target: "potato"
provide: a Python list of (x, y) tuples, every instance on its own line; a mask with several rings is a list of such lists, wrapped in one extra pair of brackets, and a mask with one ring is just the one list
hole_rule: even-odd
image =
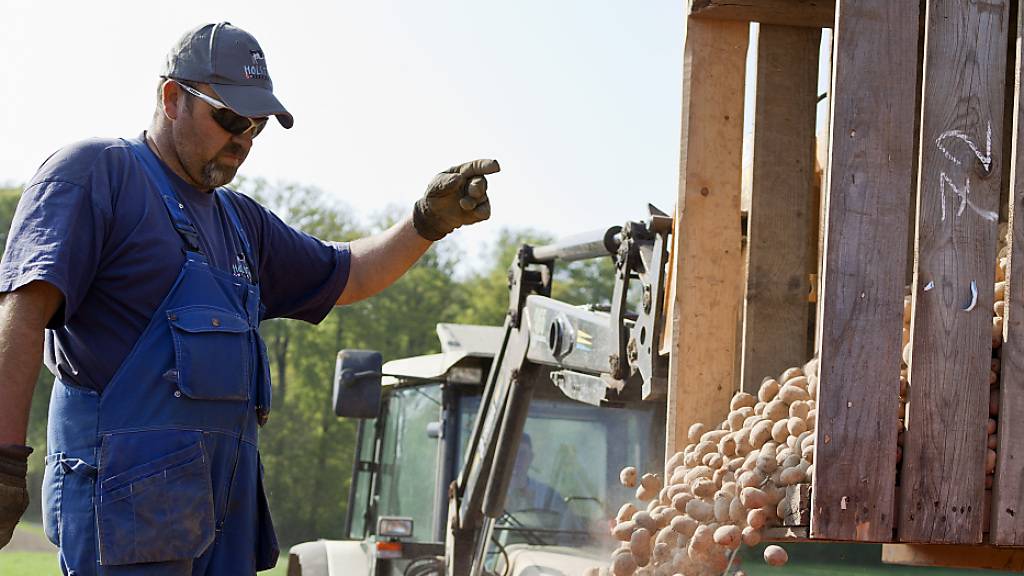
[(717, 486), (713, 480), (706, 478), (697, 478), (691, 486), (692, 493), (699, 498), (711, 498), (717, 490)]
[(616, 516), (617, 523), (621, 523), (625, 521), (630, 520), (637, 511), (637, 508), (631, 503), (625, 503), (619, 510)]
[(772, 437), (772, 422), (768, 420), (763, 420), (754, 425), (750, 432), (750, 444), (755, 449), (759, 448)]
[(730, 410), (737, 411), (743, 408), (752, 408), (756, 404), (757, 400), (754, 396), (745, 392), (739, 392), (734, 395), (730, 403)]
[(783, 418), (773, 424), (771, 431), (772, 438), (777, 442), (781, 443), (785, 442), (790, 435), (788, 428), (789, 418)]
[(790, 367), (783, 371), (779, 377), (778, 382), (784, 383), (796, 377), (805, 375), (800, 367)]
[(788, 555), (784, 549), (776, 545), (772, 545), (765, 548), (764, 553), (764, 558), (766, 563), (771, 566), (780, 566), (785, 565), (788, 561)]
[(632, 534), (637, 528), (637, 524), (632, 519), (619, 523), (612, 529), (611, 534), (616, 540), (629, 542)]
[(988, 448), (993, 450), (997, 449), (998, 445), (998, 436), (994, 434), (988, 436), (987, 445)]
[(777, 469), (778, 463), (775, 457), (771, 455), (762, 453), (757, 459), (756, 467), (762, 474), (769, 475)]
[(806, 416), (805, 420), (808, 426), (808, 429), (813, 430), (816, 428), (816, 416), (817, 412), (816, 409), (811, 409)]
[(701, 442), (711, 442), (717, 445), (721, 438), (728, 434), (730, 430), (715, 429), (704, 433), (701, 437)]
[(673, 497), (672, 502), (672, 506), (679, 512), (685, 512), (688, 503), (696, 497), (689, 493), (680, 493)]
[(612, 576), (633, 576), (637, 569), (637, 564), (631, 553), (625, 553), (617, 554), (612, 558), (611, 569)]
[(728, 419), (729, 427), (731, 431), (735, 431), (743, 427), (744, 422), (749, 418), (754, 415), (754, 407), (744, 407), (730, 412)]
[(692, 485), (694, 481), (700, 478), (710, 478), (713, 472), (710, 467), (701, 465), (684, 471), (683, 481), (688, 485)]
[(636, 486), (637, 482), (637, 469), (632, 466), (627, 466), (620, 471), (620, 481), (622, 485), (628, 488), (632, 488)]
[(658, 474), (648, 473), (643, 475), (640, 481), (641, 485), (655, 492), (660, 491), (663, 486), (662, 478)]
[(1007, 284), (1005, 281), (999, 281), (994, 284), (994, 301), (999, 301), (1005, 299), (1006, 288)]
[(698, 551), (708, 551), (711, 546), (714, 542), (714, 531), (716, 530), (706, 523), (698, 526), (691, 537), (690, 544)]
[(787, 416), (788, 414), (788, 406), (797, 401), (805, 401), (810, 400), (810, 396), (806, 389), (789, 384), (785, 384), (780, 390), (777, 399), (782, 401), (787, 407)]
[(737, 548), (740, 544), (741, 540), (741, 532), (740, 528), (734, 525), (724, 525), (714, 531), (713, 538), (716, 543), (730, 550)]
[(718, 449), (719, 453), (727, 457), (734, 456), (736, 453), (737, 445), (734, 433), (721, 438)]
[(722, 524), (730, 521), (730, 505), (735, 498), (727, 494), (716, 493), (713, 502), (715, 519)]
[(815, 445), (812, 443), (803, 448), (801, 455), (802, 459), (809, 463), (814, 463)]
[[(808, 481), (812, 481), (814, 476), (815, 466), (813, 463), (807, 469), (805, 473)], [(901, 449), (898, 448), (898, 455), (901, 453)]]
[(698, 525), (698, 522), (691, 517), (685, 514), (681, 514), (672, 518), (670, 522), (671, 531), (672, 530), (688, 538), (692, 536)]
[(764, 416), (773, 422), (788, 418), (789, 414), (789, 405), (781, 400), (776, 399), (768, 403), (765, 409)]
[(691, 425), (688, 431), (688, 439), (690, 443), (696, 444), (699, 440), (706, 430), (705, 424), (700, 423), (695, 423)]
[(741, 474), (737, 480), (737, 486), (742, 492), (742, 489), (750, 487), (760, 487), (763, 483), (766, 477), (764, 473), (755, 468)]
[(789, 405), (789, 414), (790, 418), (795, 418), (805, 419), (810, 411), (810, 407), (807, 401), (797, 401)]
[[(743, 528), (741, 535), (743, 543), (749, 547), (756, 547), (761, 541), (761, 535), (759, 531), (749, 526)], [(738, 572), (733, 576), (738, 576)]]
[(742, 523), (746, 520), (747, 510), (742, 504), (739, 498), (734, 498), (730, 503), (729, 516), (731, 522), (738, 524)]
[(999, 388), (994, 388), (990, 390), (989, 403), (989, 415), (994, 416), (998, 415), (999, 411)]
[(798, 417), (790, 417), (787, 422), (788, 431), (790, 435), (798, 436), (806, 432), (809, 428), (806, 422), (802, 419)]
[(779, 392), (780, 386), (779, 382), (774, 379), (769, 378), (762, 382), (758, 394), (758, 400), (766, 403), (774, 399), (778, 392)]
[(756, 530), (762, 529), (766, 524), (769, 518), (769, 512), (762, 508), (753, 508), (748, 511), (745, 520), (748, 526)]
[(685, 511), (687, 515), (699, 522), (706, 522), (711, 521), (714, 517), (714, 509), (712, 505), (701, 499), (693, 499), (686, 504)]
[(789, 486), (801, 483), (806, 479), (806, 475), (804, 469), (799, 466), (785, 468), (780, 475), (779, 480), (779, 484), (782, 486)]
[[(807, 376), (799, 375), (782, 382), (782, 388), (785, 388), (787, 386), (794, 386), (801, 389), (805, 391), (809, 391), (809, 386), (810, 380)], [(780, 392), (781, 394), (781, 387)]]
[(791, 454), (782, 462), (781, 467), (784, 468), (791, 468), (797, 466), (802, 460), (802, 456), (795, 454)]
[(655, 566), (657, 566), (669, 561), (672, 555), (672, 551), (673, 545), (667, 542), (655, 542), (652, 554), (652, 559)]
[(767, 404), (767, 402), (760, 401), (755, 405), (754, 410), (754, 414), (757, 415), (762, 415)]
[(636, 523), (637, 528), (643, 528), (651, 532), (655, 531), (657, 528), (657, 523), (653, 518), (649, 511), (639, 511), (633, 516), (632, 521)]
[(986, 454), (986, 474), (994, 473), (996, 467), (997, 459), (997, 453), (992, 449), (987, 449)]
[(656, 498), (659, 492), (654, 491), (647, 487), (641, 484), (641, 485), (637, 487), (635, 495), (637, 499), (642, 502), (657, 502)]
[(724, 483), (732, 481), (735, 479), (733, 472), (725, 468), (718, 468), (713, 474), (712, 479), (716, 486), (720, 488)]
[(649, 563), (651, 551), (651, 532), (645, 528), (640, 528), (633, 532), (630, 542), (630, 551), (636, 562), (637, 566), (641, 567), (645, 566)]
[(759, 488), (751, 487), (746, 487), (741, 490), (740, 499), (744, 506), (749, 509), (762, 507), (768, 503), (768, 497), (766, 493)]

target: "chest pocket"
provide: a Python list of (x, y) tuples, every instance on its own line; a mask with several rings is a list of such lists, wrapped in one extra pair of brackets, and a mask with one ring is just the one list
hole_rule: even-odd
[(177, 384), (182, 393), (190, 398), (200, 400), (230, 400), (243, 401), (249, 399), (249, 385), (252, 366), (252, 334), (246, 320), (234, 312), (212, 306), (189, 306), (166, 311), (173, 337), (176, 358)]

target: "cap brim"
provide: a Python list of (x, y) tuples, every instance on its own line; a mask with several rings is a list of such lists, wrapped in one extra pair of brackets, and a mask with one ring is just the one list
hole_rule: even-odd
[(272, 115), (276, 116), (281, 125), (287, 129), (293, 127), (293, 117), (283, 106), (270, 90), (255, 86), (249, 86), (218, 84), (208, 84), (211, 88), (222, 101), (238, 114), (249, 117), (268, 117)]

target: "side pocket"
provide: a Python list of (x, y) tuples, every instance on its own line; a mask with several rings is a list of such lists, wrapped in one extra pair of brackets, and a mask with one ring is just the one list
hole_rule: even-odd
[(247, 322), (236, 313), (212, 306), (188, 306), (167, 311), (174, 344), (178, 388), (189, 398), (203, 400), (229, 400), (244, 401), (249, 399), (249, 372), (251, 363), (250, 328)]
[(199, 442), (185, 448), (133, 468), (103, 481), (100, 487), (97, 509), (100, 565), (119, 565), (192, 559), (201, 555), (214, 540), (214, 506), (209, 463)]
[(48, 540), (55, 545), (60, 546), (60, 518), (64, 478), (64, 470), (60, 463), (63, 453), (54, 453), (46, 456), (45, 461), (42, 488), (42, 520), (44, 532)]

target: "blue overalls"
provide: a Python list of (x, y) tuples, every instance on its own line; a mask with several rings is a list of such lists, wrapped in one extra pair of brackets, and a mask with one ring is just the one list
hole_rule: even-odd
[[(265, 348), (257, 330), (261, 315), (259, 285), (213, 267), (200, 250), (198, 234), (156, 158), (142, 140), (128, 142), (160, 192), (174, 226), (184, 240), (186, 260), (177, 279), (124, 362), (101, 393), (55, 381), (49, 409), (48, 448), (43, 486), (44, 527), (49, 539), (60, 547), (60, 563), (64, 575), (86, 576), (127, 575), (250, 575), (273, 566), (279, 553), (262, 484), (262, 470), (257, 449), (257, 428), (270, 407), (270, 381)], [(250, 245), (227, 193), (218, 188), (219, 200), (237, 231), (251, 269), (255, 271)]]

